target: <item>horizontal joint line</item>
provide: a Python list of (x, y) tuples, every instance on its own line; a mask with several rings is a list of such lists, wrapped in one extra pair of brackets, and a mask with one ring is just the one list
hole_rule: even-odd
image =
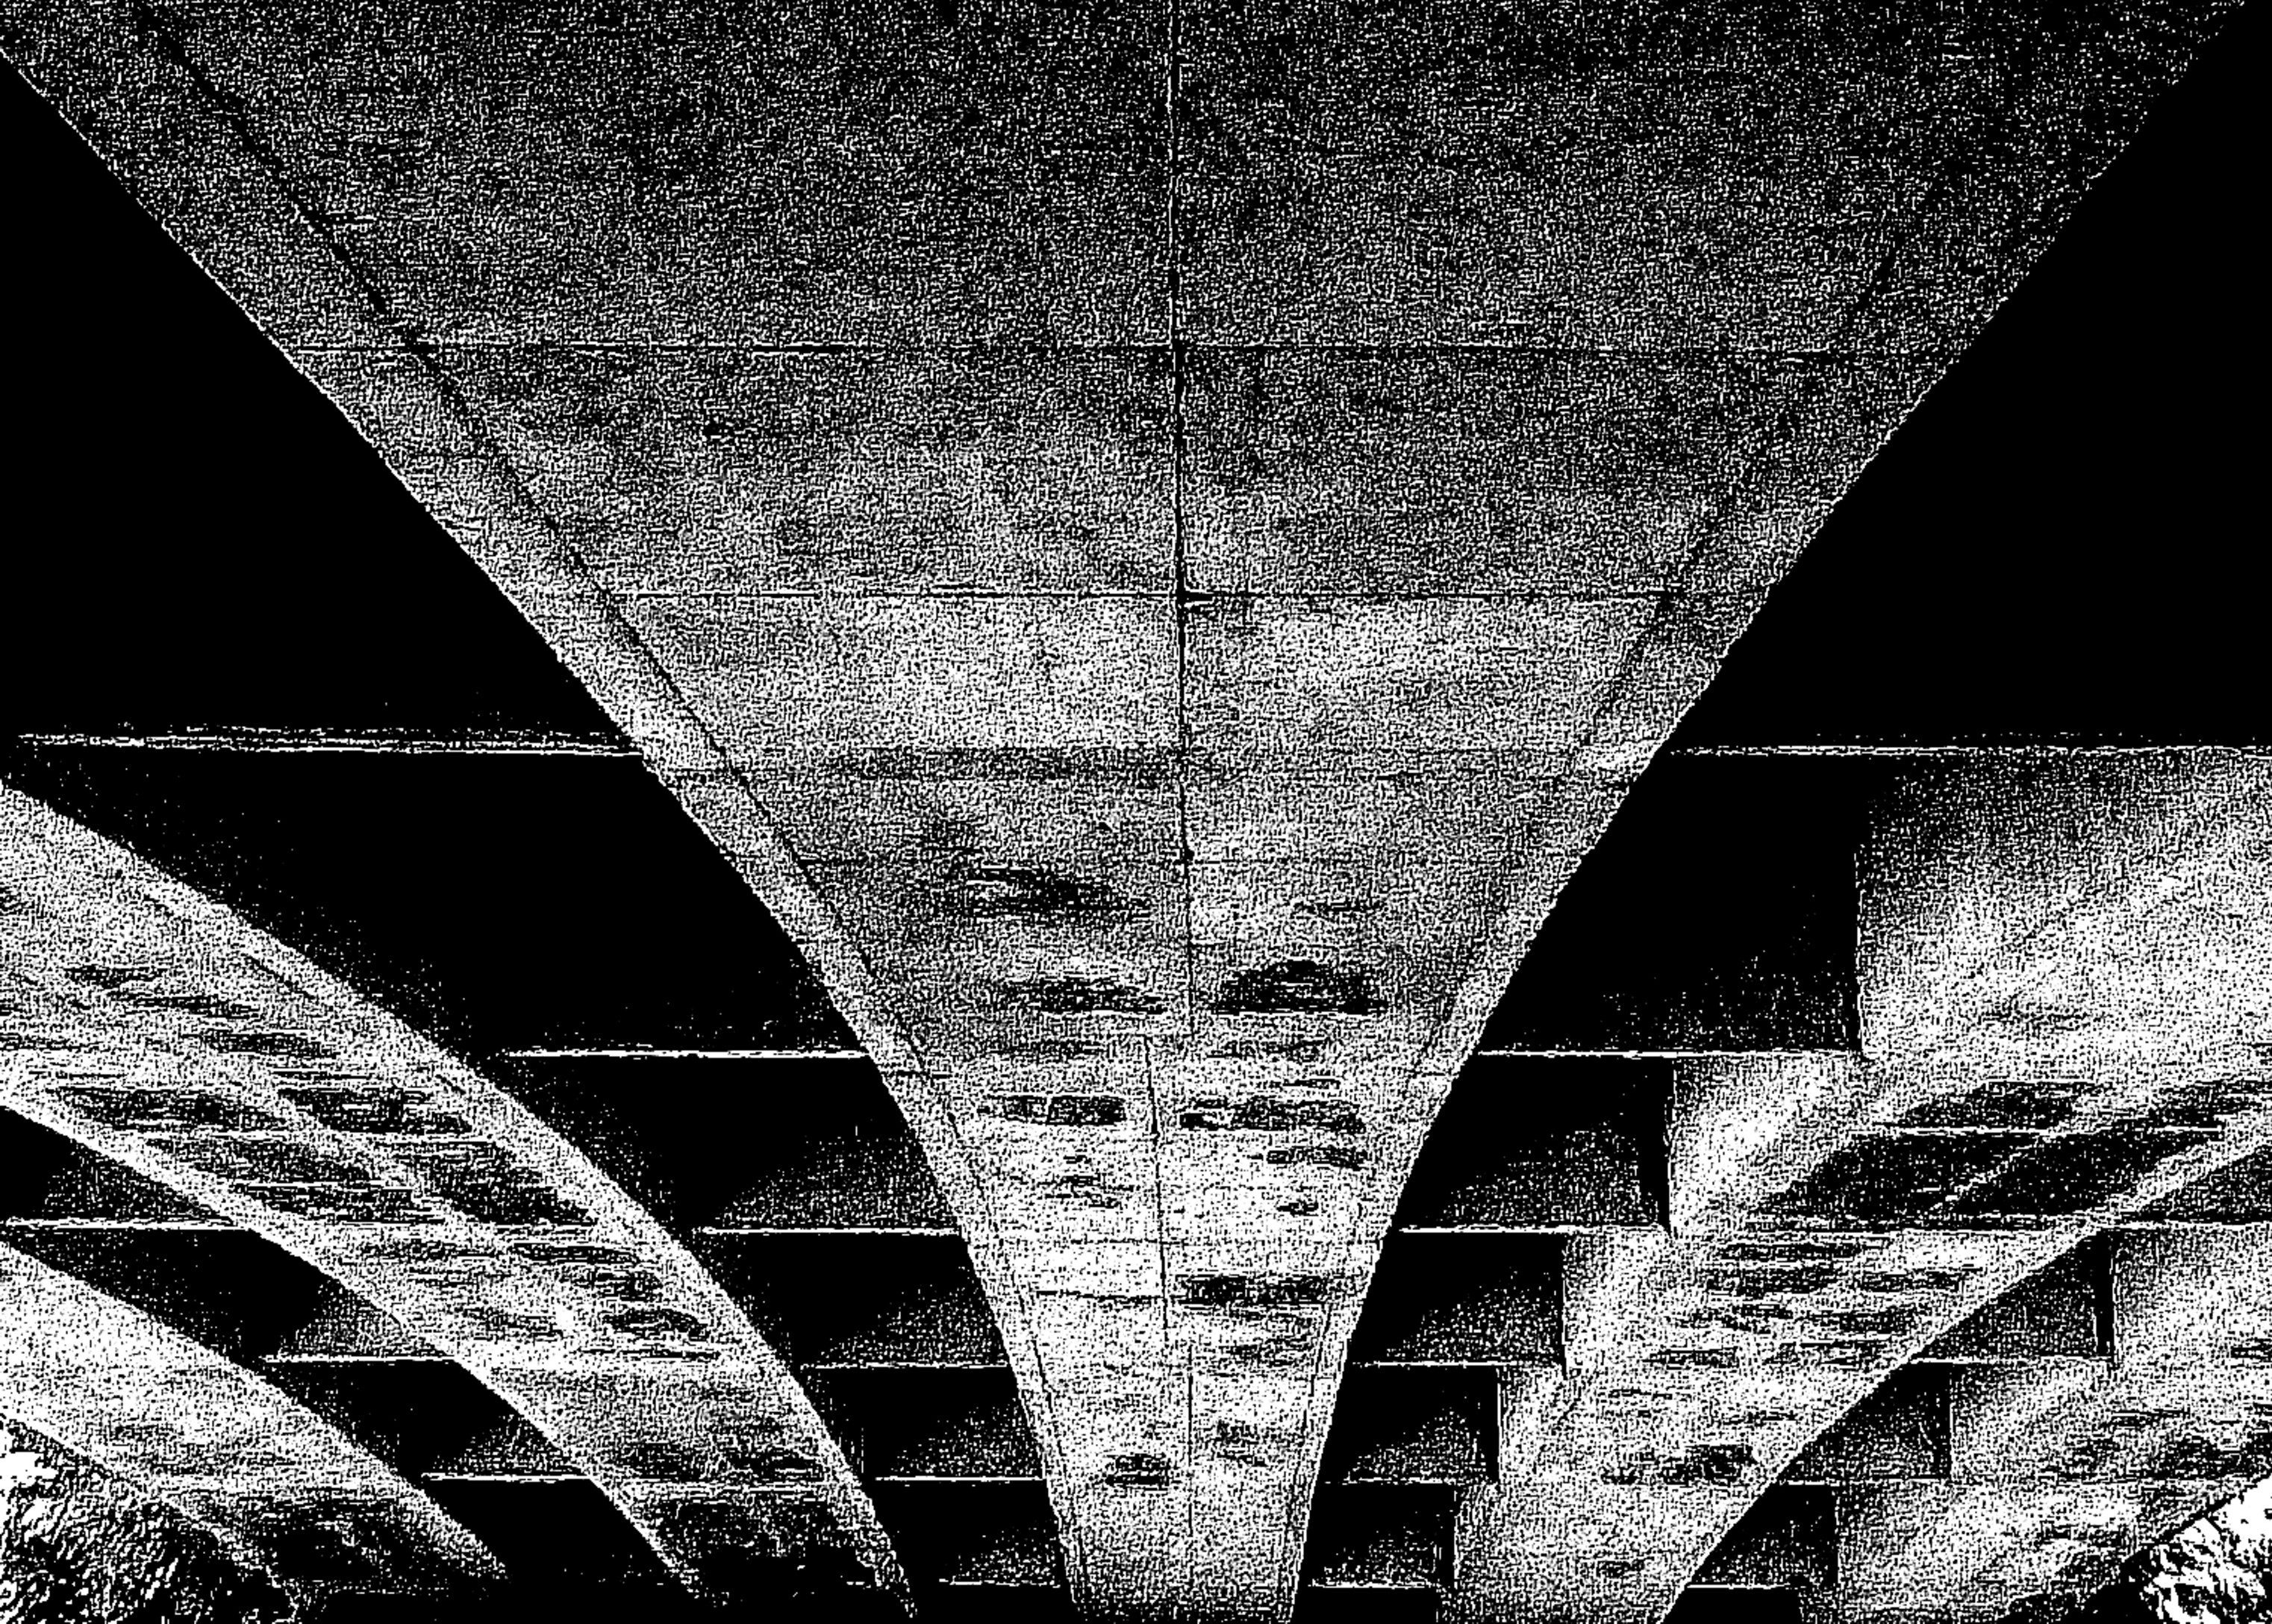
[(0, 1219), (0, 1232), (13, 1230), (74, 1231), (98, 1232), (142, 1231), (155, 1233), (250, 1233), (241, 1225), (224, 1220), (121, 1220), (93, 1218), (22, 1217)]
[(578, 1483), (593, 1481), (583, 1474), (571, 1473), (478, 1473), (427, 1472), (421, 1474), (422, 1480), (430, 1483), (460, 1483), (481, 1482), (512, 1483)]
[(766, 1225), (698, 1225), (692, 1232), (704, 1236), (824, 1236), (935, 1237), (952, 1239), (960, 1239), (960, 1231), (945, 1226), (823, 1225), (803, 1226)]
[(861, 1050), (605, 1048), (536, 1048), (499, 1051), (492, 1058), (508, 1059), (608, 1059), (811, 1060), (864, 1060), (870, 1057)]
[(1987, 759), (2057, 758), (2084, 756), (2136, 756), (2197, 753), (2243, 755), (2272, 754), (2272, 745), (2074, 745), (2041, 743), (2037, 744), (1836, 745), (1756, 746), (1688, 746), (1664, 752), (1667, 756), (1693, 759), (1842, 758), (1900, 760), (1979, 757)]
[(24, 733), (9, 736), (9, 742), (20, 746), (151, 750), (261, 755), (288, 753), (328, 754), (500, 755), (619, 760), (639, 760), (635, 749), (612, 742), (542, 739), (422, 737), (415, 736), (370, 737), (355, 735), (189, 733), (146, 735), (64, 734)]

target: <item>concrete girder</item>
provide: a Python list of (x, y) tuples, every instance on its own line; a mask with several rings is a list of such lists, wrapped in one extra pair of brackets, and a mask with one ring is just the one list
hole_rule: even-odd
[(2272, 1234), (2263, 1224), (2194, 1221), (2180, 1225), (2112, 1229), (2025, 1283), (1898, 1371), (1806, 1450), (1708, 1564), (1700, 1581), (1708, 1589), (1734, 1581), (1788, 1590), (1811, 1617), (1893, 1621), (2001, 1620), (2033, 1600), (2079, 1598), (2109, 1583), (2126, 1558), (2255, 1485), (2267, 1465), (2272, 1388), (2263, 1354), (2272, 1293), (2264, 1268)]
[(1566, 1375), (1491, 1488), (1465, 1508), (1453, 1600), (1463, 1616), (1497, 1619), (1656, 1618), (1799, 1449), (1907, 1359), (2087, 1237), (2260, 1149), (2272, 1127), (2263, 1056), (2272, 970), (2257, 947), (2272, 910), (2272, 765), (2235, 752), (2200, 751), (2120, 757), (1977, 760), (1921, 771), (1878, 804), (1862, 864), (1861, 1054), (1680, 1061), (1673, 1092), (1670, 1229), (1579, 1239), (1564, 1268)]
[[(580, 1475), (492, 1389), (370, 1302), (287, 1250), (65, 1137), (10, 1111), (0, 1111), (0, 1155), (12, 1172), (0, 1210), (0, 1243), (131, 1307), (269, 1383), (371, 1452), (380, 1463), (429, 1495), (504, 1565), (505, 1584), (516, 1600), (534, 1605), (567, 1591), (671, 1614), (679, 1587), (599, 1487)], [(214, 1111), (216, 1096), (149, 1088), (117, 1095), (153, 1127), (172, 1112), (177, 1128)]]
[[(968, 1237), (1028, 1396), (1083, 1603), (1095, 1612), (1267, 1614), (1289, 1604), (1343, 1343), (1399, 1186), (1432, 1111), (1558, 889), (1778, 574), (1884, 436), (1971, 335), (2222, 7), (2134, 7), (2059, 29), (2004, 9), (1762, 26), (1748, 10), (1521, 21), (1508, 77), (1468, 59), (1466, 24), (1425, 15), (1365, 33), (1329, 14), (1265, 20), (1224, 8), (863, 21), (800, 11), (759, 42), (696, 5), (579, 37), (561, 20), (285, 7), (261, 19), (190, 3), (56, 8), (11, 7), (7, 48), (519, 603), (800, 941), (890, 1081)], [(1380, 70), (1412, 73), (1461, 118), (1410, 120), (1375, 94)], [(1267, 109), (1319, 106), (1335, 166)], [(1273, 186), (1321, 200), (1309, 228), (1271, 218)]]
[(135, 1308), (16, 1249), (0, 1243), (0, 1413), (120, 1478), (213, 1533), (233, 1559), (268, 1575), (303, 1610), (342, 1593), (467, 1601), (503, 1579), (496, 1557), (417, 1489), (273, 1384)]
[(684, 1585), (706, 1600), (731, 1598), (730, 1575), (766, 1557), (832, 1565), (891, 1594), (905, 1583), (870, 1502), (799, 1388), (718, 1284), (647, 1216), (504, 1093), (235, 917), (17, 792), (0, 790), (0, 936), (11, 991), (0, 1102), (274, 1242), (338, 1280), (485, 1382), (609, 1497)]
[(1950, 1469), (1945, 1504), (1931, 1491), (1873, 1497), (1874, 1517), (1842, 1534), (1836, 1590), (1839, 1616), (1863, 1620), (1922, 1611), (1947, 1620), (1995, 1619), (2031, 1594), (2085, 1594), (2106, 1581), (2134, 1550), (2238, 1493), (2263, 1474), (2272, 1387), (2261, 1355), (2272, 1306), (2264, 1268), (2272, 1237), (2253, 1227), (2113, 1232), (2111, 1361), (1959, 1367), (1949, 1395)]

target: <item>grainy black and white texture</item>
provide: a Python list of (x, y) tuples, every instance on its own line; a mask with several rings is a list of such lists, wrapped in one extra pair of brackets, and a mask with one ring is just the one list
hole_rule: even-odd
[(2251, 213), (2231, 117), (2262, 54), (2234, 0), (783, 1), (0, 0), (27, 183), (25, 286), (104, 336), (31, 340), (26, 404), (0, 684), (0, 1617), (427, 1620), (553, 1613), (1175, 1620), (1996, 1620), (2179, 1606), (2192, 1551), (2263, 1545), (2272, 1405), (2272, 763), (2228, 492), (2261, 432), (2212, 382), (2261, 361), (2223, 222)]

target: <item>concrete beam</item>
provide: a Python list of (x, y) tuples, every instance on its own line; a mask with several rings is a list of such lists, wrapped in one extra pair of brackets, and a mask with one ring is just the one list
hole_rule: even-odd
[[(2031, 1598), (2076, 1600), (2108, 1583), (2132, 1553), (2260, 1481), (2272, 1466), (2272, 1379), (2264, 1358), (2272, 1327), (2272, 1229), (2251, 1226), (2107, 1231), (2014, 1289), (1887, 1381), (1808, 1448), (1783, 1475), (1786, 1485), (1807, 1479), (1834, 1508), (1810, 1568), (1774, 1575), (1826, 1617), (1861, 1620), (1997, 1620)], [(1708, 1583), (1744, 1562), (1739, 1528), (1702, 1570)], [(2071, 1326), (2103, 1313), (2107, 1322), (2080, 1345)]]
[(395, 1471), (258, 1375), (133, 1307), (5, 1244), (0, 1244), (0, 1411), (211, 1530), (233, 1559), (267, 1574), (303, 1609), (345, 1593), (464, 1601), (503, 1585), (504, 1574), (491, 1552)]
[[(667, 1613), (676, 1584), (600, 1487), (572, 1467), (536, 1429), (479, 1379), (371, 1303), (274, 1243), (54, 1131), (0, 1111), (0, 1154), (12, 1172), (0, 1210), (0, 1241), (259, 1377), (446, 1508), (472, 1535), (501, 1558), (514, 1594), (527, 1602), (572, 1589)], [(515, 1506), (523, 1491), (542, 1500), (552, 1535), (532, 1538)], [(153, 1119), (186, 1103), (182, 1094), (149, 1089), (132, 1103)], [(176, 1109), (173, 1126), (193, 1125)]]
[(2272, 1126), (2261, 1048), (2268, 987), (2253, 943), (2272, 911), (2263, 839), (2272, 788), (2263, 763), (2213, 755), (2122, 762), (1977, 766), (1916, 781), (1880, 806), (1863, 874), (1862, 1056), (1681, 1061), (1673, 1104), (1670, 1232), (1579, 1238), (1565, 1267), (1569, 1381), (1539, 1422), (1532, 1471), (1499, 1484), (1469, 1530), (1455, 1605), (1476, 1617), (1656, 1617), (1768, 1482), (1889, 1372), (2091, 1233), (2260, 1149)]
[(499, 1091), (288, 951), (115, 847), (11, 791), (0, 792), (0, 940), (15, 991), (0, 1102), (303, 1258), (475, 1373), (606, 1493), (690, 1591), (711, 1598), (762, 1576), (747, 1553), (836, 1563), (890, 1593), (901, 1583), (887, 1539), (823, 1425), (762, 1338), (691, 1257), (568, 1146)]

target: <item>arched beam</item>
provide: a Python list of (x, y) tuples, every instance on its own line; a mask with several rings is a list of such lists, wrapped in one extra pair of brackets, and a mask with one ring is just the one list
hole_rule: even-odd
[(1908, 1358), (2087, 1236), (2261, 1147), (2272, 1131), (2262, 1052), (2268, 969), (2254, 947), (2272, 912), (2272, 767), (2231, 752), (1986, 763), (1924, 773), (1879, 806), (1863, 872), (1862, 1056), (1687, 1062), (1675, 1088), (1671, 1230), (1579, 1245), (1565, 1274), (1567, 1371), (1560, 1390), (1503, 1464), (1503, 1480), (1472, 1508), (1454, 1602), (1470, 1618), (1655, 1618), (1797, 1451)]
[[(2087, 1598), (2125, 1571), (2134, 1586), (2151, 1570), (2138, 1548), (2193, 1526), (2186, 1546), (2206, 1553), (2236, 1536), (2256, 1539), (2247, 1493), (2266, 1468), (2272, 1423), (2272, 1373), (2264, 1356), (2272, 1315), (2271, 1236), (2253, 1200), (2242, 1210), (2218, 1201), (2225, 1173), (2195, 1184), (2124, 1227), (2102, 1233), (1999, 1298), (1897, 1371), (1805, 1450), (1713, 1555), (1691, 1591), (1781, 1590), (1809, 1614), (1848, 1620), (2003, 1620)], [(2243, 1165), (2252, 1196), (2261, 1193), (2267, 1157)]]
[[(0, 1093), (9, 1106), (271, 1239), (345, 1283), (485, 1381), (609, 1496), (695, 1595), (724, 1601), (769, 1559), (838, 1566), (890, 1593), (904, 1584), (872, 1507), (800, 1389), (716, 1283), (647, 1216), (509, 1097), (276, 943), (122, 850), (11, 790), (0, 793), (0, 947), (13, 989)], [(180, 1113), (144, 1109), (152, 1090), (184, 1104)]]
[[(11, 1174), (0, 1204), (0, 1242), (131, 1307), (272, 1385), (371, 1452), (380, 1463), (431, 1497), (505, 1564), (506, 1582), (517, 1602), (538, 1607), (567, 1593), (667, 1613), (680, 1598), (678, 1583), (654, 1560), (644, 1536), (495, 1393), (377, 1307), (289, 1252), (64, 1137), (0, 1107), (0, 1155)], [(147, 1126), (180, 1129), (215, 1109), (213, 1096), (161, 1089), (125, 1089), (112, 1102)]]
[(0, 1411), (209, 1530), (235, 1560), (269, 1575), (303, 1610), (340, 1593), (470, 1601), (503, 1578), (495, 1556), (419, 1491), (271, 1383), (124, 1303), (0, 1243)]
[(1950, 1463), (1947, 1483), (1861, 1490), (1838, 1532), (1836, 1610), (1845, 1619), (1881, 1617), (1924, 1605), (1953, 1620), (1997, 1620), (2033, 1596), (2082, 1597), (2111, 1580), (2131, 1549), (2246, 1489), (2264, 1471), (2272, 1418), (2272, 1373), (2261, 1354), (2272, 1321), (2272, 1234), (2260, 1226), (2115, 1230), (2108, 1239), (2111, 1350), (2108, 1363), (1974, 1364), (1950, 1367), (1947, 1397)]

